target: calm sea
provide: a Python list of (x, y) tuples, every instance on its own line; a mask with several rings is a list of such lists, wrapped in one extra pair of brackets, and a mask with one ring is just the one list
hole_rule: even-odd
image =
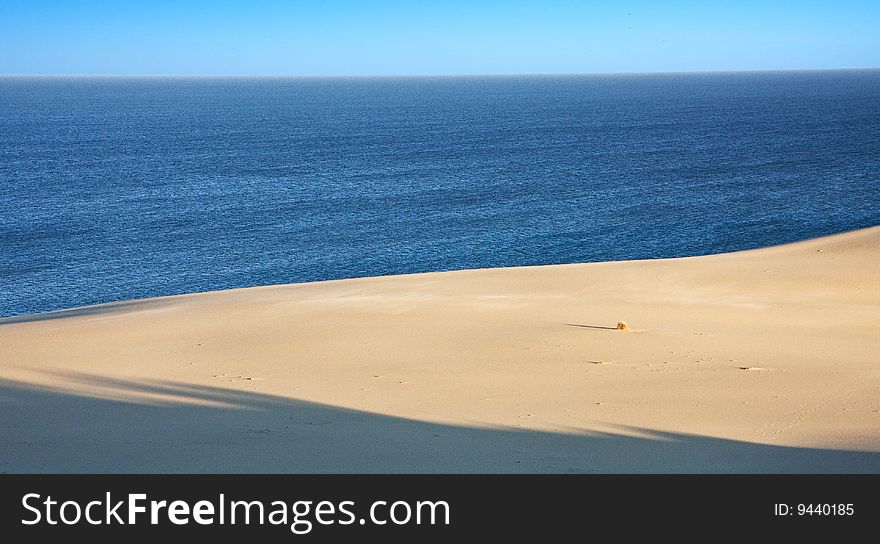
[(118, 300), (247, 286), (451, 269), (684, 256), (738, 250), (781, 243), (880, 223), (880, 71), (651, 75), (352, 79), (104, 79), (0, 78), (0, 317)]

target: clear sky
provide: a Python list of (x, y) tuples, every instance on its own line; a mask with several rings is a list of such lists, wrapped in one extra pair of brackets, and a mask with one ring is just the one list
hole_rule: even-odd
[(807, 0), (668, 1), (478, 0), (249, 0), (90, 0), (0, 0), (0, 73), (35, 74), (210, 75), (373, 75), (619, 72), (880, 67), (880, 0), (842, 0), (818, 2)]

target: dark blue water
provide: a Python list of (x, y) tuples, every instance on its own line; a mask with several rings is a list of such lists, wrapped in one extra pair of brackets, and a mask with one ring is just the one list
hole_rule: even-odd
[(0, 317), (117, 300), (255, 285), (449, 269), (682, 256), (754, 248), (880, 223), (880, 71), (786, 73), (391, 79), (42, 79), (0, 78)]

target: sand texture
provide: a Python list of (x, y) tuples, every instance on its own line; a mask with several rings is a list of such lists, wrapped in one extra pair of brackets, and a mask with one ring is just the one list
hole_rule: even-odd
[(264, 287), (127, 302), (0, 320), (0, 472), (627, 472), (880, 472), (880, 226), (774, 248), (693, 258), (463, 271)]

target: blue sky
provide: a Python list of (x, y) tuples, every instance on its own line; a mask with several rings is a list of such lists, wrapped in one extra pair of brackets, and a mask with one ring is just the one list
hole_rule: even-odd
[(574, 1), (568, 0), (510, 1), (278, 0), (150, 1), (0, 0), (0, 73), (41, 74), (198, 75), (388, 75), (624, 72), (879, 67), (880, 61), (880, 1), (663, 1)]

